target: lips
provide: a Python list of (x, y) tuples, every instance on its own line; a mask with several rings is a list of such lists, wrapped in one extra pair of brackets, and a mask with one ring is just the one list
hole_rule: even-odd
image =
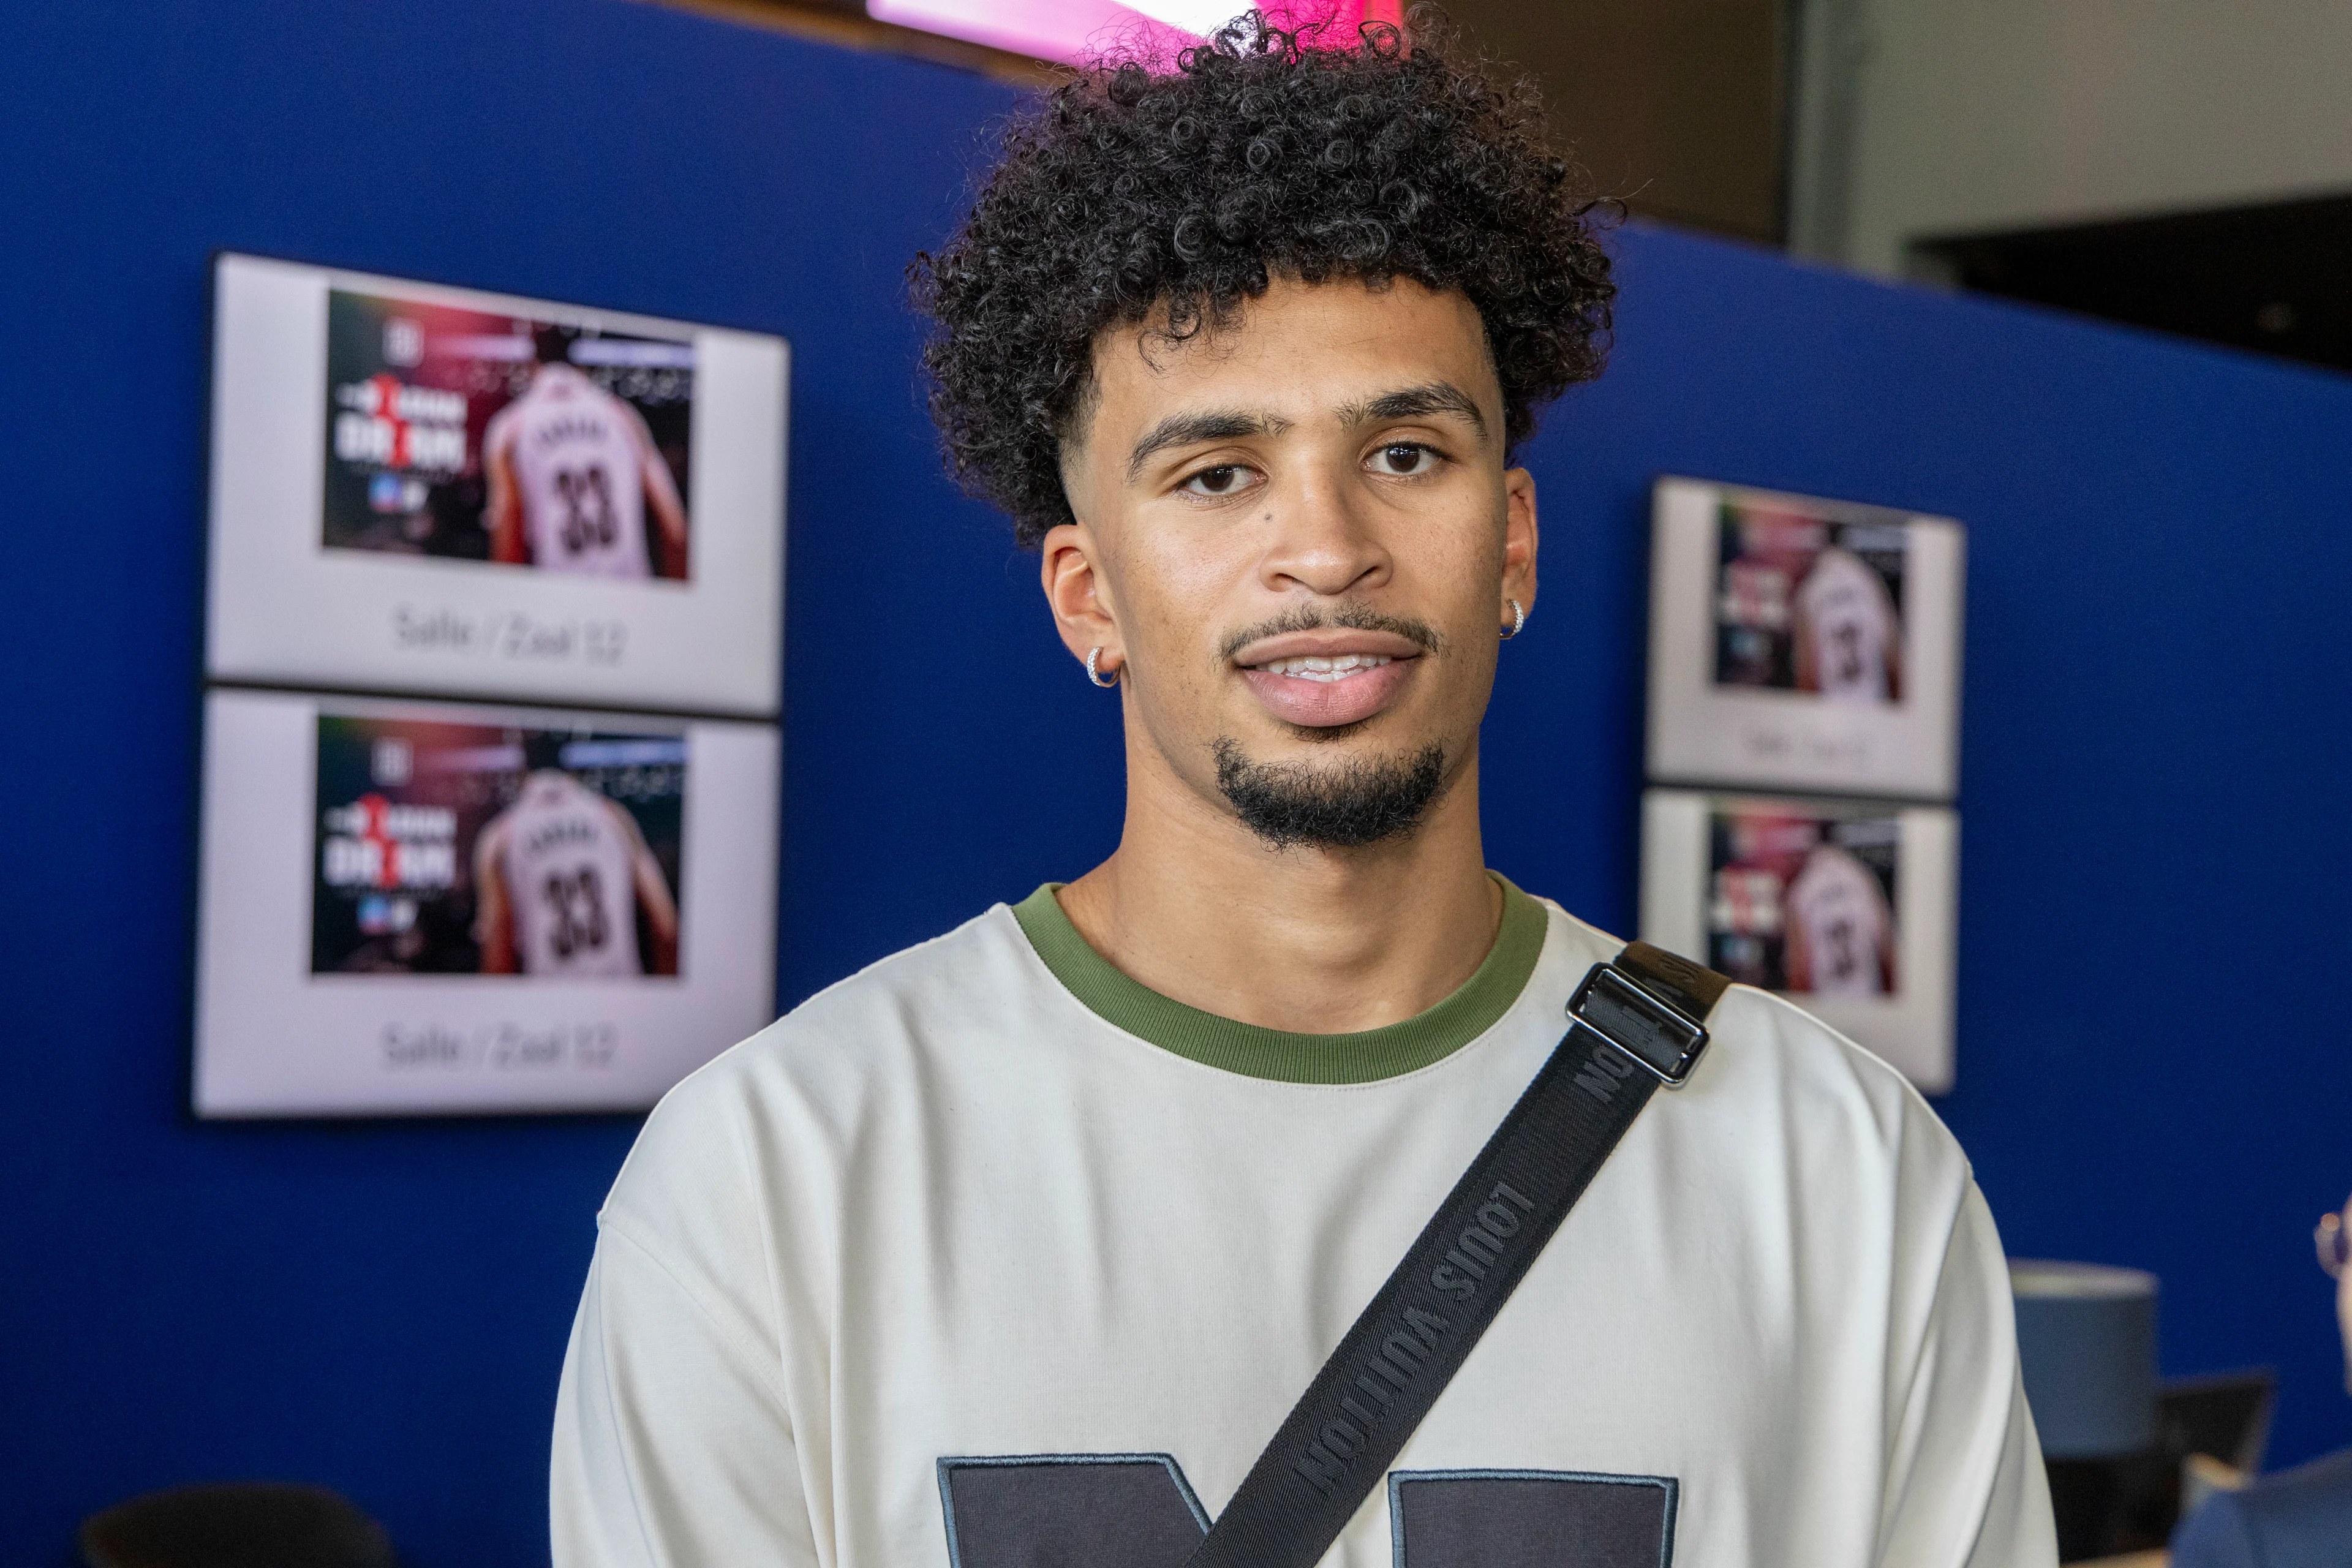
[(1412, 662), (1402, 660), (1360, 669), (1335, 679), (1319, 679), (1278, 674), (1262, 668), (1244, 670), (1243, 676), (1267, 711), (1286, 722), (1305, 727), (1332, 727), (1355, 723), (1379, 713), (1393, 701), (1411, 675)]
[(1291, 678), (1328, 682), (1342, 680), (1360, 670), (1366, 670), (1394, 662), (1390, 656), (1375, 654), (1350, 654), (1335, 657), (1304, 656), (1267, 662), (1258, 666), (1269, 672)]
[(1267, 638), (1241, 649), (1235, 658), (1244, 680), (1269, 714), (1291, 725), (1328, 728), (1357, 723), (1381, 711), (1394, 701), (1410, 678), (1422, 649), (1408, 638), (1390, 633), (1321, 628)]

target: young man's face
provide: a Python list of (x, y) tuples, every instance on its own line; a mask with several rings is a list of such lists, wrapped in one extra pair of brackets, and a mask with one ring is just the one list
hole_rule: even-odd
[(1465, 298), (1402, 280), (1377, 291), (1353, 280), (1308, 285), (1280, 279), (1230, 327), (1172, 344), (1144, 326), (1107, 333), (1095, 349), (1096, 399), (1064, 452), (1064, 479), (1076, 521), (1046, 538), (1044, 576), (1066, 642), (1079, 657), (1101, 644), (1105, 667), (1120, 670), (1140, 736), (1189, 787), (1224, 803), (1269, 841), (1341, 847), (1403, 833), (1472, 761), (1511, 598), (1533, 607), (1537, 526), (1531, 477), (1503, 464), (1503, 403), (1477, 312)]

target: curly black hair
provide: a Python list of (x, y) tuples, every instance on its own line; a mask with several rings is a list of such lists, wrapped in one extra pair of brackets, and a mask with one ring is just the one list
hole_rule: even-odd
[(1615, 289), (1597, 234), (1606, 205), (1585, 194), (1573, 165), (1548, 144), (1536, 89), (1524, 79), (1499, 84), (1454, 50), (1441, 17), (1416, 9), (1412, 39), (1379, 23), (1336, 47), (1312, 27), (1286, 32), (1252, 12), (1159, 72), (1133, 61), (1102, 64), (1055, 90), (1009, 126), (1003, 159), (984, 182), (965, 226), (938, 255), (919, 255), (911, 270), (918, 302), (936, 322), (923, 358), (949, 465), (966, 489), (1008, 511), (1024, 548), (1071, 516), (1058, 467), (1062, 442), (1085, 410), (1097, 335), (1165, 310), (1164, 330), (1175, 339), (1226, 323), (1279, 272), (1311, 283), (1352, 277), (1379, 287), (1402, 275), (1436, 290), (1459, 289), (1480, 312), (1506, 405), (1508, 446), (1532, 434), (1537, 406), (1601, 371)]

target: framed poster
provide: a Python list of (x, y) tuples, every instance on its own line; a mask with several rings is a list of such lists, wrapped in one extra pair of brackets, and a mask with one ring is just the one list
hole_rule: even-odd
[(404, 690), (768, 716), (779, 710), (788, 344), (773, 337), (223, 253), (215, 259), (207, 674), (211, 679), (299, 687)]
[(1655, 780), (1948, 800), (1955, 796), (1965, 531), (1955, 521), (1875, 508), (1668, 478), (1654, 487), (1647, 770)]
[(644, 1108), (692, 1068), (773, 1018), (779, 731), (764, 724), (218, 689), (206, 697), (194, 1097), (199, 1116), (238, 1117), (613, 1110)]
[(1643, 795), (1641, 922), (1642, 938), (1745, 983), (1781, 994), (1893, 1064), (1926, 1093), (1946, 1092), (1952, 1085), (1958, 816), (1951, 809), (1876, 802), (1768, 797), (1654, 789)]

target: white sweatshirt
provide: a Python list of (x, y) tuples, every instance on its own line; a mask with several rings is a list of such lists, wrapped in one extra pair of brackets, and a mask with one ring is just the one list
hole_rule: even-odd
[[(562, 1376), (552, 1456), (552, 1535), (557, 1568), (1177, 1568), (1324, 1360), (1559, 1039), (1570, 992), (1621, 943), (1509, 887), (1495, 952), (1463, 990), (1412, 1021), (1353, 1036), (1286, 1036), (1202, 1014), (1144, 989), (1087, 948), (1046, 889), (838, 984), (685, 1081), (656, 1110), (612, 1192)], [(2045, 1481), (2018, 1373), (2006, 1269), (1991, 1218), (1953, 1138), (1895, 1072), (1779, 998), (1736, 986), (1714, 1010), (1714, 1039), (1687, 1087), (1655, 1096), (1328, 1558), (1325, 1567), (2041, 1568), (2056, 1561)]]

